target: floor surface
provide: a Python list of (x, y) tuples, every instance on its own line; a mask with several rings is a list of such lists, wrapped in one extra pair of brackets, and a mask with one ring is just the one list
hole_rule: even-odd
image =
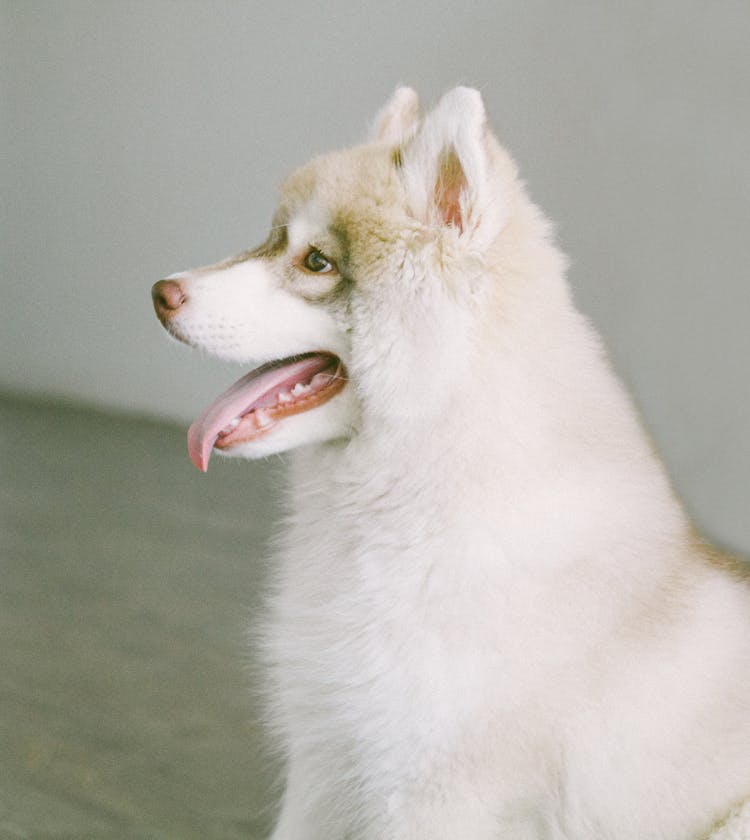
[(188, 461), (184, 430), (155, 423), (117, 418), (81, 409), (0, 398), (0, 838), (176, 840), (263, 838), (275, 804), (274, 771), (260, 732), (246, 629), (252, 624), (265, 577), (261, 560), (276, 511), (280, 473), (275, 464), (215, 461), (203, 476)]

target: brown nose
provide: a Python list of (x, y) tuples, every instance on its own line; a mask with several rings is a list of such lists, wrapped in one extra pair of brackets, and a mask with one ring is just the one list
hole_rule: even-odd
[(162, 322), (171, 318), (187, 299), (187, 294), (179, 282), (175, 280), (168, 279), (159, 281), (152, 286), (152, 298), (155, 310), (157, 315)]

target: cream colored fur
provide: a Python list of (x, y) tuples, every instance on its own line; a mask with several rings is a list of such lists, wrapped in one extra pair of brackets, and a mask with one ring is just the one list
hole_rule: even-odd
[[(274, 840), (682, 840), (750, 838), (750, 751), (750, 587), (745, 576), (697, 539), (592, 327), (573, 305), (549, 225), (527, 196), (512, 161), (488, 130), (479, 93), (459, 87), (422, 120), (414, 91), (401, 88), (376, 119), (372, 143), (313, 160), (287, 180), (268, 246), (208, 269), (174, 275), (189, 290), (189, 301), (171, 325), (176, 336), (225, 358), (252, 364), (311, 350), (331, 350), (343, 359), (351, 379), (344, 391), (317, 410), (287, 418), (264, 439), (236, 447), (231, 454), (251, 457), (296, 448), (290, 464), (287, 515), (279, 534), (274, 588), (261, 648), (268, 667), (269, 718), (288, 765), (286, 787)], [(305, 274), (298, 259), (312, 245), (338, 266), (333, 276)]]

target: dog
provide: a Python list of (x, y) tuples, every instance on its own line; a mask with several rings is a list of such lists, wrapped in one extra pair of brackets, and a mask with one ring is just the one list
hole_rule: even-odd
[(750, 576), (743, 565), (706, 544), (691, 526), (592, 325), (574, 307), (550, 224), (528, 197), (512, 159), (489, 130), (481, 94), (470, 88), (453, 88), (423, 117), (415, 91), (400, 87), (377, 116), (368, 143), (313, 159), (286, 180), (268, 238), (260, 246), (216, 265), (170, 276), (152, 288), (156, 313), (172, 337), (225, 359), (258, 366), (206, 409), (187, 433), (190, 458), (203, 471), (213, 453), (249, 459), (294, 450), (267, 620), (260, 647), (267, 674), (268, 718), (286, 760), (285, 790), (272, 840), (733, 840), (750, 838)]

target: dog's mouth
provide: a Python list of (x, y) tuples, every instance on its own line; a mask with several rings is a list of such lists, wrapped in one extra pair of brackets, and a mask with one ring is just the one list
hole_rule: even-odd
[(291, 357), (265, 364), (240, 379), (221, 395), (197, 418), (188, 431), (188, 447), (191, 460), (199, 470), (206, 472), (213, 448), (224, 449), (264, 437), (283, 418), (316, 408), (329, 400), (344, 388), (347, 378), (343, 363), (337, 356), (324, 352), (315, 352)]

